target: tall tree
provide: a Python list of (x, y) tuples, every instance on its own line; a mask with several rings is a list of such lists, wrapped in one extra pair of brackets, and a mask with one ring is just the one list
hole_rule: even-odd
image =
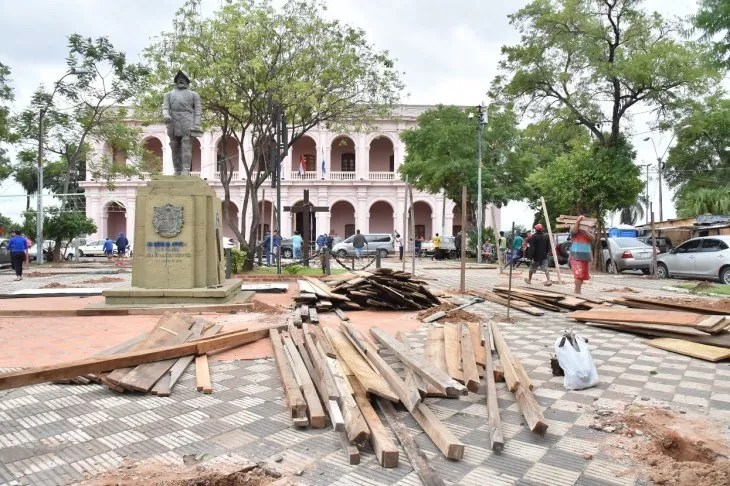
[(16, 138), (11, 131), (9, 104), (14, 98), (12, 88), (9, 81), (10, 71), (9, 67), (0, 62), (0, 182), (9, 176), (12, 172), (10, 161), (6, 155), (6, 149), (1, 144), (14, 141)]
[[(404, 165), (399, 170), (417, 189), (436, 194), (442, 191), (465, 213), (471, 226), (476, 225), (477, 199), (477, 120), (460, 107), (440, 105), (421, 114), (418, 118), (418, 126), (402, 132), (400, 136), (406, 145), (407, 153)], [(523, 199), (525, 190), (524, 183), (531, 167), (526, 160), (519, 158), (514, 150), (520, 135), (516, 115), (511, 108), (494, 105), (488, 108), (488, 123), (483, 131), (482, 148), (482, 188), (484, 205), (492, 203), (500, 206), (512, 199)], [(467, 185), (467, 208), (461, 208), (462, 185)]]
[(690, 218), (705, 214), (724, 215), (730, 214), (730, 193), (729, 186), (715, 188), (702, 188), (691, 191), (685, 194), (681, 199), (677, 201), (677, 212), (679, 217), (686, 218)]
[[(80, 197), (68, 197), (70, 187), (76, 192), (80, 191), (76, 182), (85, 169), (85, 164), (91, 139), (107, 140), (113, 152), (99, 158), (99, 163), (90, 168), (95, 178), (105, 179), (112, 189), (116, 173), (133, 173), (138, 170), (133, 164), (128, 166), (116, 160), (114, 151), (133, 158), (142, 158), (139, 136), (140, 130), (128, 123), (128, 112), (122, 107), (138, 95), (141, 80), (147, 75), (147, 69), (140, 65), (128, 62), (124, 53), (115, 48), (106, 37), (94, 39), (73, 34), (68, 37), (69, 54), (66, 60), (70, 71), (56, 82), (49, 93), (42, 85), (32, 97), (29, 107), (20, 113), (15, 121), (18, 133), (26, 143), (38, 146), (40, 113), (43, 113), (44, 161), (44, 175), (48, 167), (53, 185), (44, 184), (58, 194), (64, 209), (81, 209)], [(54, 251), (57, 255), (60, 250), (61, 241), (57, 237)], [(59, 169), (53, 162), (62, 164)]]
[(730, 2), (727, 0), (700, 0), (700, 10), (694, 18), (694, 25), (705, 33), (704, 39), (712, 42), (717, 55), (726, 68), (730, 68)]
[(661, 112), (681, 99), (704, 92), (708, 84), (719, 79), (719, 75), (711, 65), (708, 53), (695, 43), (679, 39), (680, 26), (667, 21), (657, 13), (650, 14), (641, 9), (643, 0), (535, 0), (509, 17), (521, 35), (521, 44), (501, 48), (505, 59), (499, 64), (505, 75), (497, 78), (493, 87), (493, 96), (508, 95), (522, 102), (521, 106), (542, 117), (561, 117), (585, 126), (603, 146), (613, 146), (619, 143), (623, 123), (637, 107), (649, 107)]
[[(272, 0), (231, 0), (226, 2), (209, 18), (201, 13), (200, 0), (188, 0), (175, 16), (172, 31), (163, 33), (145, 52), (154, 73), (143, 106), (150, 120), (159, 121), (160, 95), (169, 89), (171, 76), (182, 66), (193, 80), (192, 88), (200, 94), (204, 110), (204, 126), (230, 135), (237, 142), (245, 176), (246, 190), (242, 217), (250, 205), (252, 216), (247, 232), (245, 221), (240, 232), (229, 214), (223, 216), (249, 251), (244, 269), (252, 268), (257, 241), (255, 237), (260, 218), (257, 190), (268, 177), (269, 147), (273, 134), (272, 119), (277, 108), (284, 112), (289, 130), (289, 147), (319, 123), (355, 128), (386, 112), (397, 101), (401, 86), (399, 75), (387, 53), (376, 50), (366, 39), (364, 31), (324, 18), (322, 4), (317, 0), (289, 0), (278, 10)], [(224, 214), (229, 211), (231, 172), (226, 160), (231, 155), (226, 153), (219, 168), (224, 189)]]
[[(684, 214), (690, 213), (692, 207), (702, 211), (691, 216), (710, 211), (709, 206), (697, 205), (698, 201), (707, 201), (707, 195), (717, 191), (730, 193), (730, 99), (725, 98), (721, 91), (702, 100), (690, 101), (677, 122), (675, 130), (676, 143), (669, 151), (663, 173), (668, 183), (676, 192), (675, 198), (678, 208), (683, 208)], [(697, 195), (693, 193), (710, 189), (714, 192), (704, 191)]]

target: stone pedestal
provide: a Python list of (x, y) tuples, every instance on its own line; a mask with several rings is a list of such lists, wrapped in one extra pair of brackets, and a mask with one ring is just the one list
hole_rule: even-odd
[(201, 303), (220, 303), (232, 300), (240, 293), (240, 280), (224, 280), (223, 250), (221, 246), (222, 228), (221, 201), (210, 186), (199, 177), (179, 176), (156, 176), (144, 187), (138, 189), (136, 198), (135, 239), (135, 252), (133, 262), (132, 287), (111, 289), (103, 292), (108, 304)]

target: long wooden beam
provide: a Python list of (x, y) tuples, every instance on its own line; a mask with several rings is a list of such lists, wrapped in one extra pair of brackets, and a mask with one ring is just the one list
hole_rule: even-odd
[(467, 387), (471, 392), (476, 393), (480, 387), (480, 382), (470, 329), (467, 324), (463, 323), (460, 325), (462, 360), (462, 367), (464, 371), (464, 377)]
[(190, 306), (142, 307), (120, 308), (94, 308), (72, 309), (6, 309), (0, 310), (0, 317), (87, 317), (110, 316), (147, 315), (162, 315), (168, 312), (183, 312), (187, 314), (218, 313), (229, 313), (248, 310), (253, 307), (253, 303), (240, 303), (236, 304), (218, 304)]
[(501, 333), (497, 324), (493, 321), (489, 321), (492, 333), (491, 335), (496, 349), (499, 355), (501, 364), (503, 368), (505, 380), (510, 391), (515, 392), (520, 385), (519, 377), (513, 363), (512, 354)]
[(282, 342), (278, 331), (274, 329), (270, 329), (270, 336), (274, 358), (279, 370), (282, 386), (286, 395), (292, 419), (299, 419), (294, 425), (302, 425), (302, 418), (307, 421), (303, 425), (308, 425), (309, 421), (307, 415), (307, 406), (284, 351)]
[(365, 392), (357, 380), (353, 377), (349, 377), (354, 393), (354, 398), (370, 430), (370, 441), (378, 461), (382, 467), (389, 468), (394, 468), (398, 466), (399, 458), (399, 453), (397, 448), (390, 438), (380, 419), (370, 403)]
[(391, 350), (403, 363), (421, 376), (428, 382), (444, 390), (449, 397), (457, 397), (468, 393), (467, 388), (457, 382), (435, 366), (411, 351), (402, 344), (377, 327), (370, 328), (371, 334), (382, 344)]
[(284, 347), (288, 352), (289, 357), (292, 359), (292, 366), (298, 376), (300, 385), (308, 408), (310, 424), (312, 428), (325, 428), (325, 416), (323, 407), (311, 377), (291, 337), (286, 333), (282, 333), (282, 340)]
[(41, 383), (61, 379), (69, 379), (77, 376), (135, 366), (146, 363), (191, 355), (204, 354), (242, 345), (262, 339), (269, 335), (269, 329), (254, 330), (218, 337), (214, 337), (193, 342), (147, 350), (136, 351), (117, 355), (92, 358), (53, 365), (31, 368), (4, 374), (0, 374), (0, 390)]
[(481, 331), (485, 341), (484, 347), (485, 351), (486, 367), (485, 371), (486, 385), (486, 397), (488, 413), (488, 424), (491, 448), (496, 452), (501, 452), (504, 447), (504, 438), (501, 423), (494, 372), (494, 364), (491, 349), (491, 328), (486, 328), (482, 327)]

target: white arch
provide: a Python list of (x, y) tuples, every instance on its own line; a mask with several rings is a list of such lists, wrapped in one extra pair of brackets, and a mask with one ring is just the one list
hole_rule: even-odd
[(369, 147), (375, 139), (383, 137), (388, 139), (391, 141), (394, 151), (396, 146), (397, 142), (392, 136), (392, 135), (385, 132), (376, 132), (367, 136), (366, 143), (367, 147)]
[(155, 139), (160, 143), (163, 148), (164, 146), (164, 140), (160, 139), (161, 138), (154, 134), (147, 134), (142, 140), (142, 145), (144, 145), (148, 140)]
[(424, 203), (429, 206), (430, 209), (432, 213), (433, 214), (435, 210), (434, 205), (426, 199), (422, 198), (418, 198), (420, 199), (414, 199), (414, 206), (418, 203)]
[(378, 198), (369, 203), (368, 212), (372, 211), (372, 207), (379, 202), (383, 202), (387, 204), (392, 208), (393, 212), (394, 215), (395, 213), (395, 207), (393, 203), (385, 199), (381, 198)]
[(352, 143), (354, 148), (357, 149), (356, 137), (352, 135), (345, 133), (337, 133), (330, 137), (330, 138), (327, 143), (327, 146), (330, 151), (333, 149), (333, 144), (336, 139), (341, 138), (345, 138), (349, 139)]
[(357, 205), (356, 201), (354, 201), (348, 198), (344, 197), (336, 197), (338, 198), (328, 203), (331, 212), (332, 208), (336, 203), (341, 202), (345, 202), (351, 205), (355, 212), (357, 211)]

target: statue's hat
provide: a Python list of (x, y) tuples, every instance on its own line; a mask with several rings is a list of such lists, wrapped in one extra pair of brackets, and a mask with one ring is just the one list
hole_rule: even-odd
[(174, 78), (174, 82), (177, 83), (179, 79), (182, 79), (189, 84), (190, 82), (190, 80), (186, 74), (180, 70), (179, 70), (175, 76)]

